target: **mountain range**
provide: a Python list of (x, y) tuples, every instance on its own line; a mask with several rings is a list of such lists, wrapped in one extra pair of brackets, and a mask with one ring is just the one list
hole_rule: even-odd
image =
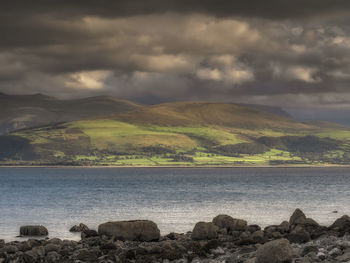
[(265, 165), (327, 165), (334, 164), (341, 165), (350, 163), (350, 130), (346, 127), (326, 122), (300, 122), (292, 118), (280, 108), (257, 105), (225, 103), (197, 102), (177, 102), (152, 105), (143, 105), (106, 96), (102, 96), (71, 100), (61, 100), (40, 94), (32, 95), (14, 95), (0, 94), (0, 132), (0, 165), (104, 165), (127, 166), (212, 166)]

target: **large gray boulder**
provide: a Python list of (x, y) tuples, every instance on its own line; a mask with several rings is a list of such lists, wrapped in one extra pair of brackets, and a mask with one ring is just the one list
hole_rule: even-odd
[(247, 221), (240, 219), (235, 219), (230, 216), (226, 215), (218, 215), (213, 219), (212, 223), (220, 228), (218, 229), (226, 228), (228, 232), (233, 231), (245, 231), (247, 228)]
[(304, 213), (298, 208), (294, 211), (294, 212), (290, 218), (289, 222), (291, 226), (292, 225), (299, 225), (297, 224), (304, 225), (306, 223), (306, 219), (307, 219)]
[(48, 231), (47, 228), (41, 225), (27, 225), (29, 226), (24, 226), (20, 227), (20, 236), (46, 236), (48, 235)]
[(303, 212), (299, 209), (296, 209), (290, 218), (289, 223), (293, 226), (298, 225), (302, 225), (316, 228), (320, 226), (316, 221), (311, 218), (307, 218)]
[(277, 240), (271, 241), (266, 243), (258, 248), (257, 253), (257, 263), (288, 263), (292, 262), (293, 256), (293, 254), (292, 249), (288, 240), (284, 239), (279, 239)]
[(195, 226), (192, 233), (192, 239), (197, 240), (208, 240), (217, 238), (219, 228), (211, 222), (198, 222)]
[(133, 221), (123, 221), (109, 222), (99, 225), (98, 230), (99, 235), (113, 236), (117, 239), (121, 240), (136, 241), (155, 241), (159, 240), (160, 236), (160, 231), (155, 223), (151, 221), (145, 220), (135, 220)]

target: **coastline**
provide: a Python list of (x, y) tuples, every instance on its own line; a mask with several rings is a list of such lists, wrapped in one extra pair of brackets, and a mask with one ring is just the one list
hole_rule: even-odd
[(346, 216), (339, 217), (331, 226), (321, 226), (315, 220), (307, 217), (300, 209), (296, 209), (289, 219), (278, 225), (272, 225), (262, 228), (258, 225), (249, 225), (245, 220), (233, 218), (228, 215), (218, 215), (210, 222), (197, 222), (192, 231), (185, 233), (170, 233), (166, 235), (161, 235), (157, 225), (153, 221), (145, 220), (119, 221), (101, 223), (96, 230), (91, 230), (84, 224), (73, 226), (69, 231), (81, 233), (81, 240), (63, 240), (56, 238), (44, 238), (49, 234), (44, 226), (21, 226), (20, 231), (28, 240), (7, 242), (0, 239), (0, 262), (48, 262), (52, 263), (65, 262), (97, 262), (101, 263), (124, 262), (141, 263), (145, 262), (170, 263), (298, 263), (324, 262), (330, 263), (343, 262), (350, 262), (350, 217)]
[(290, 168), (350, 168), (350, 164), (346, 165), (339, 165), (328, 164), (324, 165), (272, 165), (274, 166), (268, 165), (237, 165), (233, 166), (229, 165), (195, 165), (191, 166), (175, 165), (171, 166), (167, 165), (161, 166), (163, 165), (146, 166), (148, 165), (94, 165), (88, 166), (80, 165), (82, 166), (76, 165), (0, 165), (0, 168), (85, 168), (83, 169), (90, 168), (148, 168), (169, 168), (173, 169), (177, 168), (182, 169), (188, 168), (189, 169), (195, 169), (199, 168), (200, 169), (204, 168), (215, 169), (222, 168), (226, 169), (235, 168)]

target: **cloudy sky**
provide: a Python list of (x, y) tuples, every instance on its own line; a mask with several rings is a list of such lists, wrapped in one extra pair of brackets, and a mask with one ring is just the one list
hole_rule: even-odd
[(309, 110), (308, 114), (346, 111), (350, 109), (350, 0), (238, 0), (234, 1), (222, 0), (115, 0), (34, 0), (5, 0), (0, 3), (0, 91), (13, 94), (43, 93), (64, 98), (69, 98), (103, 94), (148, 103), (183, 100), (228, 101), (285, 106), (297, 112), (303, 109)]

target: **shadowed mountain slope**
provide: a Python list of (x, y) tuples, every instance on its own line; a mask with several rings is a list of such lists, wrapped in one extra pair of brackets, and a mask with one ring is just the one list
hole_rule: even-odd
[(12, 95), (0, 94), (0, 134), (20, 129), (76, 120), (91, 118), (102, 115), (121, 113), (136, 109), (140, 107), (138, 104), (123, 100), (118, 100), (112, 97), (103, 96), (86, 98), (85, 99), (61, 100), (40, 94), (30, 95)]
[(251, 129), (260, 128), (302, 129), (312, 128), (311, 125), (306, 124), (295, 121), (287, 116), (268, 112), (259, 108), (235, 104), (227, 103), (186, 102), (175, 102), (162, 104), (141, 108), (127, 113), (114, 116), (113, 118), (122, 121), (146, 125), (184, 126), (193, 125), (212, 125)]

